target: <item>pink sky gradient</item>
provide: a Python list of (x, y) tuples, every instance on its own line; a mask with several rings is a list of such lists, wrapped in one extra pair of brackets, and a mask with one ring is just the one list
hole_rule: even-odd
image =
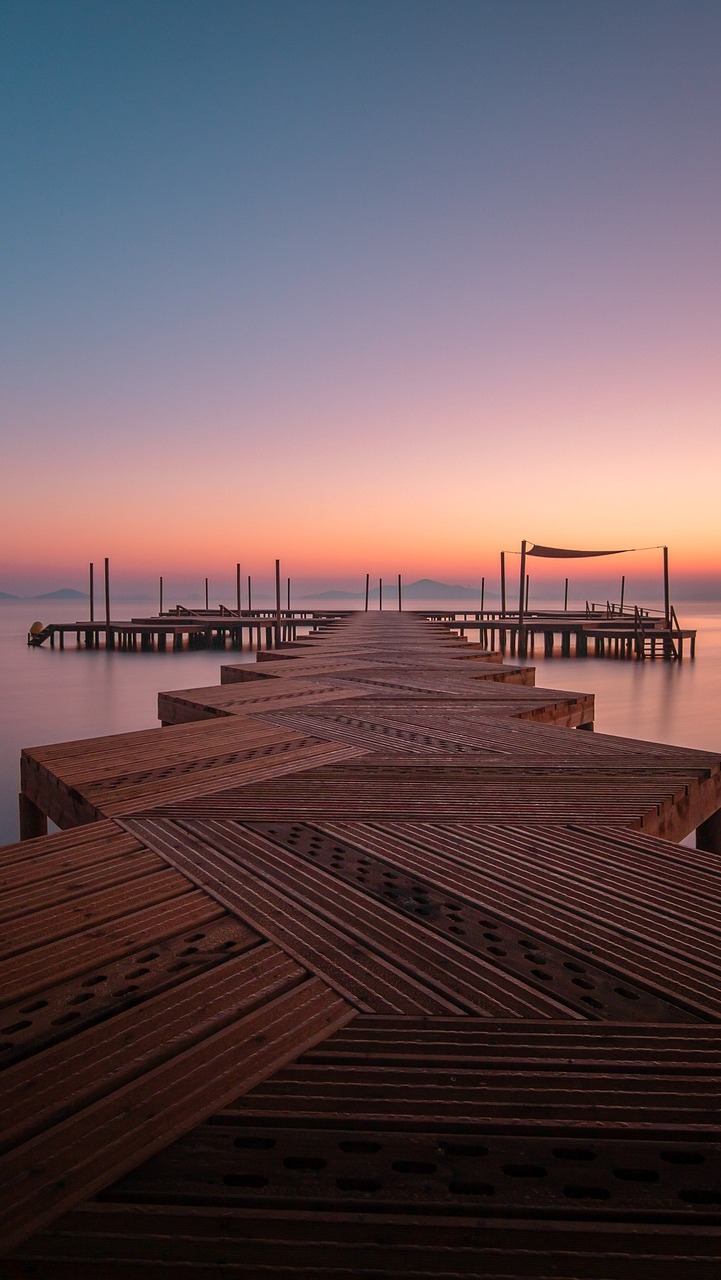
[[(498, 577), (498, 553), (528, 540), (567, 546), (671, 546), (674, 581), (720, 600), (721, 316), (720, 7), (707, 0), (632, 0), (622, 5), (520, 0), (476, 2), (283, 0), (111, 6), (38, 2), (0, 14), (0, 48), (9, 104), (4, 245), (6, 259), (0, 591), (84, 586), (87, 562), (110, 556), (118, 583), (151, 590), (158, 576), (233, 578), (235, 565), (269, 581), (276, 555), (298, 582), (349, 585), (365, 575), (471, 582)], [(654, 564), (627, 558), (617, 572), (655, 578)], [(556, 566), (532, 570), (539, 581), (582, 575)], [(588, 561), (583, 581), (606, 581), (608, 563)]]

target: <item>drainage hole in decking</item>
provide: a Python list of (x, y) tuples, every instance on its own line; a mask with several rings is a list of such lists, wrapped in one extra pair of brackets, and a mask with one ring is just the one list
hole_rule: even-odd
[(540, 980), (547, 982), (553, 981), (552, 975), (542, 969), (534, 968), (531, 972), (533, 976)]
[(297, 1170), (308, 1170), (317, 1171), (327, 1167), (327, 1161), (321, 1157), (301, 1156), (288, 1156), (283, 1161), (283, 1166), (288, 1169)]
[(124, 977), (129, 980), (139, 978), (148, 974), (151, 970), (144, 966), (130, 971), (125, 974)]
[(576, 1147), (572, 1148), (554, 1148), (551, 1153), (555, 1159), (582, 1162), (589, 1162), (596, 1159), (596, 1154), (593, 1150), (585, 1148)]
[(442, 1152), (448, 1157), (461, 1157), (480, 1158), (488, 1155), (488, 1148), (480, 1144), (444, 1142), (441, 1146)]
[(507, 1176), (525, 1178), (542, 1178), (547, 1176), (547, 1171), (544, 1166), (528, 1164), (507, 1164), (502, 1166), (502, 1172)]
[(702, 1153), (682, 1150), (669, 1150), (660, 1152), (660, 1159), (665, 1162), (674, 1164), (685, 1165), (697, 1165), (705, 1162), (705, 1158)]
[(595, 1009), (599, 1009), (603, 1008), (602, 1003), (596, 999), (588, 995), (581, 998), (582, 1002), (586, 1004), (590, 1007)]
[(79, 1012), (75, 1011), (64, 1015), (52, 1020), (51, 1025), (56, 1026), (62, 1026), (75, 1021), (81, 1016)]
[(26, 1020), (6, 1026), (0, 1029), (2, 1033), (12, 1035), (31, 1026), (32, 1024), (31, 1020)]
[(639, 994), (622, 986), (616, 986), (614, 989), (617, 994), (626, 999), (634, 1001), (640, 999)]
[(84, 1003), (94, 998), (94, 992), (89, 991), (78, 994), (68, 1000), (68, 1004), (73, 1005)]
[(238, 1149), (257, 1150), (267, 1150), (276, 1147), (276, 1139), (248, 1135), (246, 1136), (234, 1139), (233, 1146)]
[(49, 1002), (46, 1000), (38, 1000), (30, 1004), (22, 1006), (19, 1011), (24, 1014), (32, 1013), (38, 1011), (43, 1008), (47, 1007)]
[(694, 1205), (717, 1205), (721, 1204), (721, 1191), (716, 1191), (708, 1189), (681, 1190), (679, 1193), (679, 1198), (686, 1203)]
[(147, 963), (152, 961), (158, 958), (160, 953), (154, 952), (151, 952), (144, 954), (137, 957), (137, 963)]
[(363, 1140), (344, 1140), (339, 1143), (339, 1146), (342, 1151), (349, 1153), (375, 1153), (381, 1150), (381, 1143)]
[(380, 1190), (382, 1186), (381, 1180), (369, 1178), (338, 1178), (335, 1183), (339, 1190), (347, 1191), (368, 1192), (374, 1192)]
[(659, 1179), (659, 1175), (656, 1171), (652, 1170), (633, 1168), (614, 1168), (612, 1171), (614, 1177), (622, 1181), (635, 1182), (656, 1183)]
[(400, 1160), (392, 1162), (391, 1167), (393, 1171), (402, 1173), (419, 1174), (428, 1174), (436, 1171), (437, 1166), (433, 1163), (421, 1161)]
[(95, 975), (82, 981), (81, 985), (84, 987), (90, 987), (98, 985), (107, 981), (107, 975), (99, 974), (100, 975)]

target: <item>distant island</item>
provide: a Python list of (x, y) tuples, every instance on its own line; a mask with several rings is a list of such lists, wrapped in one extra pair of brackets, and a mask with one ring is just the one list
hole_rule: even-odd
[(55, 591), (28, 596), (19, 596), (15, 594), (0, 591), (0, 600), (22, 601), (23, 600), (89, 600), (88, 593), (69, 588), (63, 588)]
[[(408, 584), (402, 583), (402, 598), (407, 599), (459, 600), (463, 599), (479, 601), (480, 588), (472, 588), (440, 582), (428, 579), (422, 579)], [(365, 592), (340, 589), (331, 589), (323, 592), (310, 594), (299, 597), (299, 601), (340, 600), (361, 600), (365, 598)], [(384, 596), (397, 592), (397, 579), (390, 578), (383, 583)], [(376, 599), (379, 595), (379, 586), (370, 588), (369, 597)]]
[(28, 598), (38, 600), (89, 600), (88, 593), (69, 588), (63, 588), (55, 591), (36, 595)]

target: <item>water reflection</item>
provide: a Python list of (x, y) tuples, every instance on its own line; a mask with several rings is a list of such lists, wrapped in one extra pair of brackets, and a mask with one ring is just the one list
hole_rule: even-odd
[[(16, 839), (20, 748), (157, 726), (157, 692), (218, 684), (221, 662), (254, 661), (254, 655), (218, 650), (154, 653), (75, 649), (74, 639), (64, 651), (28, 648), (25, 637), (37, 604), (0, 604), (0, 701), (3, 733), (0, 742), (0, 844)], [(715, 612), (684, 616), (682, 625), (699, 629), (697, 659), (671, 663), (658, 660), (529, 658), (525, 665), (535, 666), (537, 686), (596, 694), (596, 728), (600, 732), (721, 752), (721, 612), (718, 605)], [(73, 620), (78, 605), (53, 602), (53, 621)], [(127, 614), (147, 612), (147, 604), (126, 606)]]

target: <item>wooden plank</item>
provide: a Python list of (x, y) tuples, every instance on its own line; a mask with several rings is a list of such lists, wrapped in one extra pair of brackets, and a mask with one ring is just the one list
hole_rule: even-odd
[(352, 1017), (353, 1009), (314, 977), (249, 1014), (241, 1014), (225, 1026), (89, 1105), (69, 1119), (59, 1120), (51, 1136), (45, 1131), (3, 1157), (0, 1164), (5, 1192), (0, 1212), (0, 1239), (5, 1253), (62, 1212), (150, 1156), (223, 1104), (246, 1090)]

